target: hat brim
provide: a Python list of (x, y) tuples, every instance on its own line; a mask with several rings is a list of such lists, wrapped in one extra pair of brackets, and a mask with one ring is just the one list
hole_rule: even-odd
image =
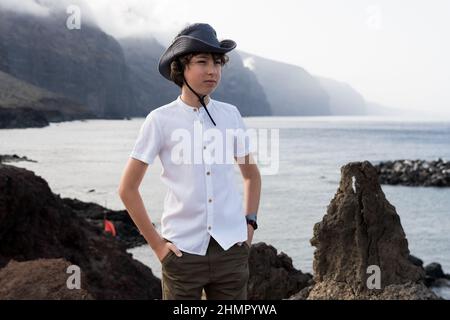
[(161, 75), (162, 75), (167, 79), (171, 81), (170, 76), (170, 63), (177, 57), (186, 54), (194, 52), (226, 53), (232, 50), (236, 47), (236, 43), (232, 40), (227, 39), (219, 42), (219, 46), (215, 46), (211, 44), (205, 42), (199, 39), (188, 36), (180, 36), (170, 45), (162, 55), (159, 61), (158, 69)]

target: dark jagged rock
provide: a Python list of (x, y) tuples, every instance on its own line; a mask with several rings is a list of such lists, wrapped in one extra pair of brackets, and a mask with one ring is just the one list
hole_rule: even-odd
[(292, 264), (292, 259), (284, 253), (277, 254), (277, 250), (272, 246), (261, 242), (252, 245), (250, 250), (249, 263), (250, 276), (248, 286), (248, 300), (254, 300), (267, 299), (272, 300), (289, 298), (288, 297), (311, 284), (312, 275), (307, 273), (303, 273), (299, 270), (295, 269)]
[(103, 221), (105, 217), (114, 224), (117, 234), (116, 239), (122, 242), (127, 248), (131, 248), (146, 244), (146, 241), (137, 228), (126, 210), (122, 210), (116, 211), (108, 209), (100, 205), (93, 203), (88, 203), (77, 200), (78, 199), (63, 198), (62, 201), (68, 206), (79, 216), (84, 218), (100, 230), (103, 230)]
[(0, 269), (0, 300), (43, 300), (89, 300), (93, 299), (92, 295), (83, 288), (84, 280), (82, 274), (80, 284), (82, 288), (69, 289), (67, 285), (67, 277), (70, 276), (66, 273), (71, 263), (63, 259), (40, 259), (23, 262), (10, 261), (6, 267)]
[(450, 187), (450, 162), (440, 158), (436, 161), (412, 160), (400, 160), (381, 162), (375, 166), (378, 174), (380, 183), (394, 185), (419, 186)]
[(160, 280), (154, 276), (150, 269), (132, 258), (131, 254), (127, 253), (124, 245), (115, 239), (104, 235), (102, 231), (87, 222), (62, 201), (60, 197), (52, 193), (45, 180), (35, 175), (30, 171), (12, 166), (0, 164), (0, 232), (0, 268), (5, 266), (12, 259), (20, 262), (41, 259), (63, 258), (71, 263), (79, 266), (86, 279), (84, 288), (96, 299), (159, 299), (161, 295), (161, 289)]
[(421, 268), (426, 275), (425, 278), (425, 285), (432, 288), (437, 287), (441, 287), (446, 286), (450, 288), (450, 282), (447, 280), (450, 280), (450, 274), (445, 274), (442, 267), (439, 263), (433, 262), (424, 267), (422, 260), (410, 254), (409, 260), (415, 265)]
[(408, 257), (409, 261), (410, 261), (415, 265), (419, 267), (423, 267), (423, 261), (419, 258), (415, 257), (417, 256), (409, 255)]
[(425, 267), (425, 271), (427, 276), (429, 276), (433, 278), (445, 278), (445, 275), (440, 264), (438, 263), (431, 263), (426, 266)]
[(351, 163), (341, 168), (342, 177), (338, 191), (328, 207), (327, 213), (321, 222), (314, 226), (314, 236), (310, 242), (317, 248), (314, 255), (314, 272), (318, 282), (328, 279), (345, 282), (357, 291), (364, 290), (367, 276), (366, 270), (369, 265), (379, 265), (383, 274), (382, 286), (402, 283), (408, 280), (418, 281), (424, 277), (423, 272), (408, 260), (409, 253), (407, 240), (394, 207), (387, 200), (377, 181), (377, 175), (373, 166), (368, 162), (361, 163)]
[(450, 290), (450, 274), (445, 274), (443, 270), (441, 265), (438, 263), (434, 262), (425, 266), (424, 270), (425, 270), (426, 275), (425, 284), (429, 287), (448, 287)]
[[(434, 299), (438, 298), (423, 283), (425, 275), (423, 269), (411, 262), (409, 256), (408, 242), (395, 209), (387, 200), (378, 182), (378, 176), (376, 170), (368, 161), (349, 163), (341, 168), (341, 179), (339, 187), (327, 210), (323, 220), (314, 226), (314, 235), (310, 243), (316, 247), (313, 264), (315, 285), (311, 289), (308, 295), (308, 299)], [(367, 268), (372, 265), (379, 266), (381, 273), (381, 289), (368, 289), (367, 280), (370, 275)]]

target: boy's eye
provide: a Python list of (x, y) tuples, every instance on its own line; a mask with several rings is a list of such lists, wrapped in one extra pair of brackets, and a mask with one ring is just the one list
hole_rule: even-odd
[[(217, 64), (221, 64), (221, 60), (218, 60), (214, 62)], [(205, 63), (205, 61), (203, 60), (200, 60), (196, 62), (200, 63)]]

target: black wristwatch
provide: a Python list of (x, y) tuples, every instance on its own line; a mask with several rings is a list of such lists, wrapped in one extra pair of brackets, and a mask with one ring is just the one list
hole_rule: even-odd
[(246, 215), (246, 219), (248, 225), (249, 223), (253, 228), (255, 230), (258, 228), (256, 214), (248, 214), (250, 215)]

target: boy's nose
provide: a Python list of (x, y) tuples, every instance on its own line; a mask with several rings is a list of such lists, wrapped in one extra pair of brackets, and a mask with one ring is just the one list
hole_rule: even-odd
[(208, 64), (208, 66), (207, 70), (209, 74), (213, 74), (217, 73), (217, 69), (215, 65), (214, 64), (213, 62), (212, 64)]

